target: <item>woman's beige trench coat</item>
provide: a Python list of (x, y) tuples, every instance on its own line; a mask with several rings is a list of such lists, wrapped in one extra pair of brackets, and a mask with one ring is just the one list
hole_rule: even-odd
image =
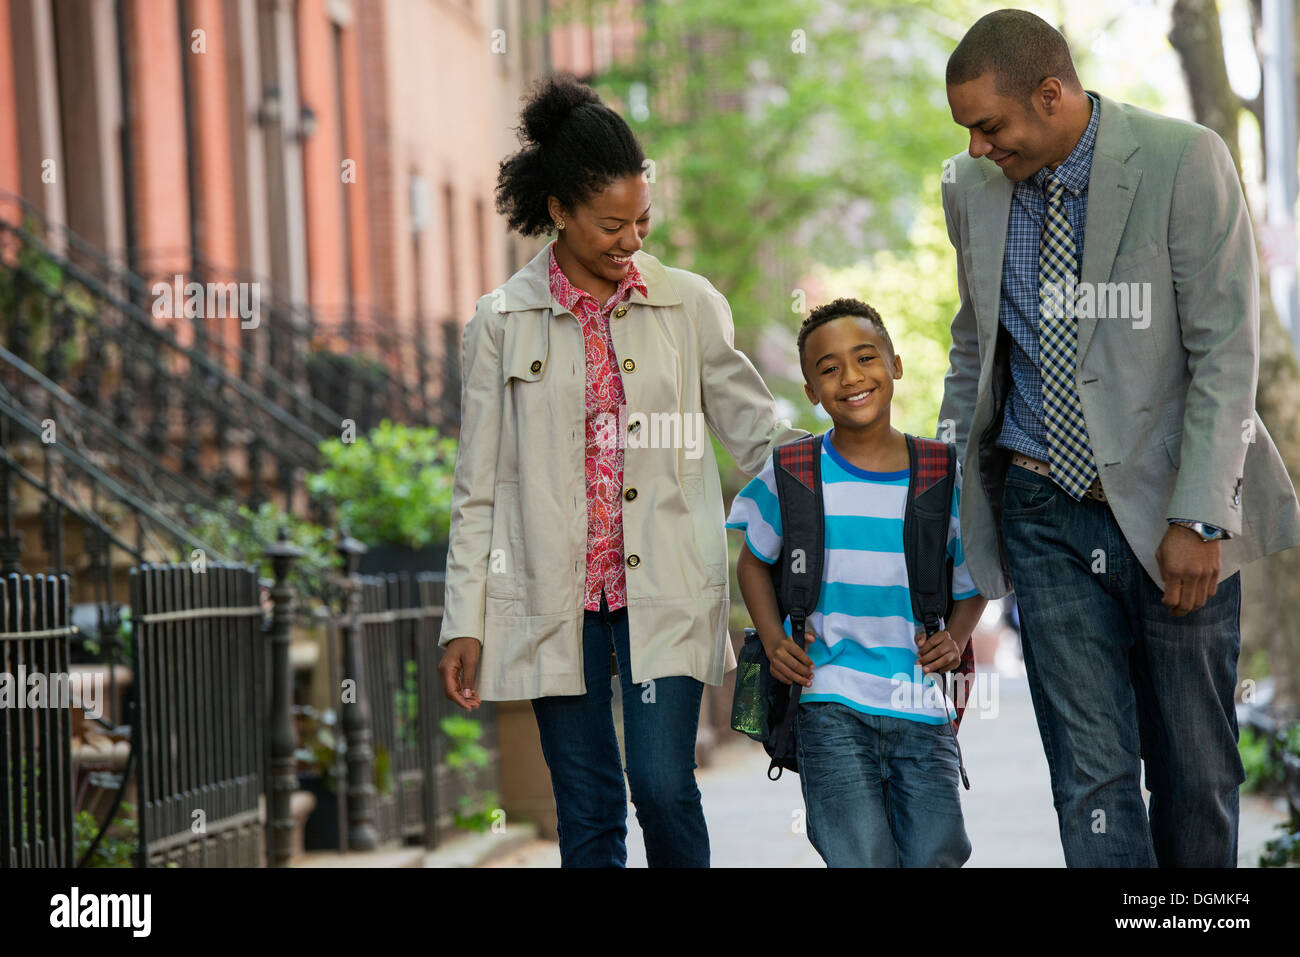
[[(481, 298), (463, 336), (461, 437), (454, 478), (442, 645), (457, 637), (474, 637), (482, 643), (476, 687), (483, 700), (512, 700), (585, 693), (582, 640), (587, 522), (585, 479), (585, 352), (579, 323), (549, 294), (549, 245), (498, 289)], [(772, 396), (749, 360), (734, 348), (730, 306), (707, 280), (638, 251), (634, 260), (646, 287), (614, 310), (609, 323), (628, 405), (622, 421), (606, 423), (610, 441), (626, 440), (623, 513), (632, 681), (685, 674), (715, 686), (735, 663), (728, 632), (728, 562), (720, 481), (706, 425), (749, 476), (756, 473), (774, 448), (803, 434), (776, 418)]]

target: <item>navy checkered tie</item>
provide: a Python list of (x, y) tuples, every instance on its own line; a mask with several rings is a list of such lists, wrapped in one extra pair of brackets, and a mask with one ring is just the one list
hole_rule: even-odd
[(1044, 421), (1046, 427), (1051, 477), (1077, 501), (1096, 479), (1097, 473), (1081, 406), (1074, 382), (1076, 363), (1077, 325), (1073, 309), (1065, 306), (1073, 303), (1076, 271), (1076, 253), (1072, 230), (1063, 205), (1064, 184), (1052, 174), (1045, 179), (1046, 211), (1039, 258), (1039, 343)]

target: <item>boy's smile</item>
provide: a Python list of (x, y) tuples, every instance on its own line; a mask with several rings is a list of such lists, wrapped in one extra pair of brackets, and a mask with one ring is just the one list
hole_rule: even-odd
[(854, 431), (882, 424), (889, 429), (889, 409), (893, 391), (893, 380), (902, 377), (901, 358), (894, 354), (889, 344), (869, 320), (858, 316), (842, 316), (828, 321), (814, 329), (808, 336), (805, 346), (807, 359), (805, 391), (810, 401), (823, 406), (838, 429)]

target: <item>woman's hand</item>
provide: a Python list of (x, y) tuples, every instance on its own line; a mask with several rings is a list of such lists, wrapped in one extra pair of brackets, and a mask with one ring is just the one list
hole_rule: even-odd
[(451, 640), (446, 647), (438, 668), (442, 678), (445, 696), (463, 709), (470, 712), (482, 704), (474, 687), (481, 646), (477, 639), (470, 637), (459, 637)]

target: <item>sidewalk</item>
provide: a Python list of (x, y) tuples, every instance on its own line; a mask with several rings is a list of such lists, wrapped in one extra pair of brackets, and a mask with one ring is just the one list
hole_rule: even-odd
[[(997, 716), (984, 718), (972, 711), (963, 723), (960, 743), (973, 790), (962, 792), (963, 808), (973, 849), (968, 867), (1064, 867), (1046, 763), (1025, 678), (1000, 674)], [(822, 867), (823, 863), (803, 833), (794, 833), (791, 826), (804, 807), (797, 776), (787, 773), (777, 783), (766, 780), (768, 760), (760, 745), (735, 735), (735, 741), (717, 750), (713, 764), (697, 772), (710, 838), (713, 867)], [(1260, 848), (1287, 814), (1268, 800), (1242, 794), (1239, 865), (1257, 867)], [(534, 841), (485, 865), (493, 867), (558, 867), (561, 862), (557, 843)], [(643, 840), (632, 807), (628, 807), (628, 867), (646, 867)]]

